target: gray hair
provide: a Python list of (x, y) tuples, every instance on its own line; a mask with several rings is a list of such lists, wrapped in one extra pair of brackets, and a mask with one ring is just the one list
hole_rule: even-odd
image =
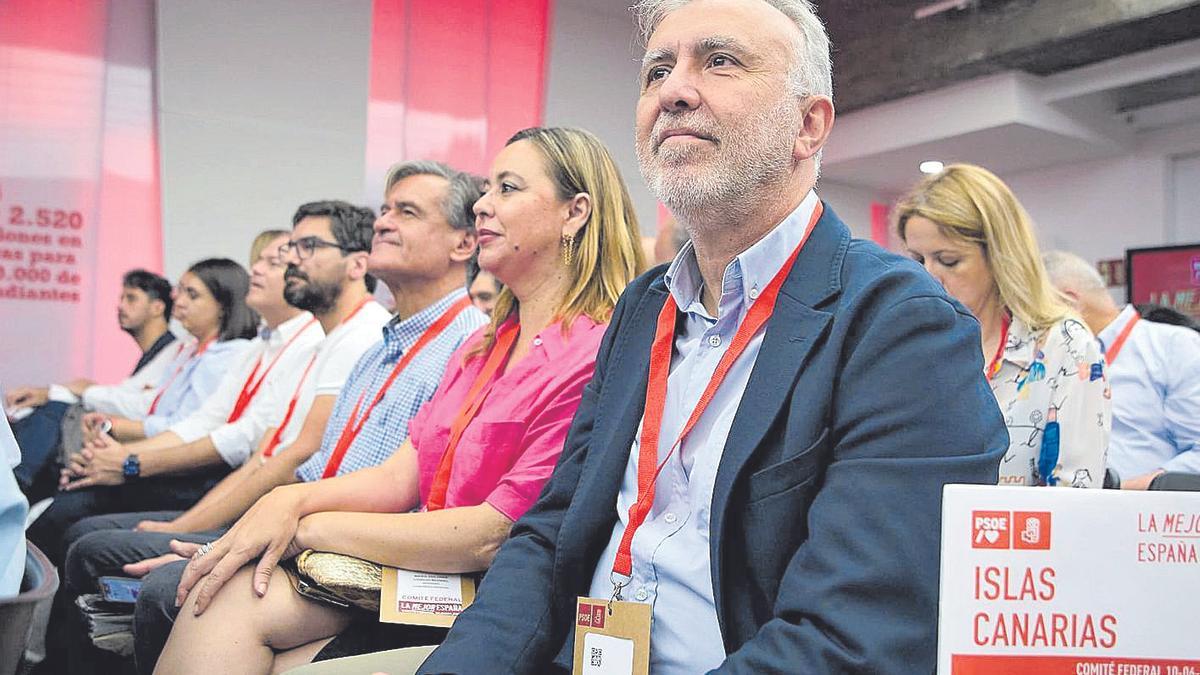
[(1052, 284), (1062, 290), (1071, 290), (1077, 292), (1082, 292), (1098, 290), (1106, 290), (1105, 282), (1094, 265), (1090, 264), (1078, 255), (1064, 251), (1057, 250), (1048, 252), (1043, 255), (1043, 262)]
[(390, 168), (385, 183), (385, 196), (400, 181), (411, 176), (428, 175), (445, 178), (449, 184), (442, 207), (445, 218), (452, 227), (461, 230), (473, 230), (475, 225), (473, 206), (483, 193), (482, 188), (483, 179), (477, 176), (456, 170), (442, 162), (427, 160), (413, 160), (399, 163)]
[[(833, 96), (831, 55), (829, 39), (824, 26), (810, 0), (763, 0), (792, 20), (801, 32), (803, 39), (796, 49), (796, 61), (789, 74), (790, 85), (796, 96), (811, 95)], [(681, 8), (693, 0), (639, 0), (629, 9), (634, 13), (638, 28), (641, 44), (645, 46), (653, 32), (667, 15)]]
[[(762, 0), (789, 18), (800, 30), (803, 39), (795, 46), (795, 60), (789, 72), (788, 81), (792, 94), (798, 97), (814, 95), (833, 97), (832, 68), (829, 37), (810, 0)], [(629, 10), (634, 14), (642, 47), (648, 44), (650, 37), (661, 22), (667, 15), (681, 8), (693, 0), (638, 0)], [(823, 149), (814, 156), (814, 174), (819, 176)]]

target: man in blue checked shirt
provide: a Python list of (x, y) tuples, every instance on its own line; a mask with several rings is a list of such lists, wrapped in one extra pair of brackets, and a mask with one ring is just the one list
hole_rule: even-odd
[[(481, 195), (479, 179), (437, 162), (405, 162), (391, 169), (386, 185), (386, 201), (376, 222), (368, 266), (370, 273), (385, 283), (396, 299), (396, 315), (383, 327), (383, 340), (362, 354), (335, 400), (317, 452), (306, 458), (295, 455), (290, 448), (265, 461), (266, 466), (279, 461), (281, 467), (300, 465), (293, 474), (272, 485), (256, 485), (252, 496), (256, 498), (287, 481), (311, 481), (380, 464), (406, 440), (409, 420), (435, 392), (450, 357), (464, 340), (486, 323), (486, 316), (468, 304), (464, 308), (466, 267), (475, 250), (473, 202)], [(173, 601), (186, 556), (202, 543), (214, 540), (245, 511), (245, 494), (237, 495), (237, 512), (224, 512), (219, 528), (182, 537), (189, 543), (171, 545), (171, 533), (102, 531), (80, 537), (68, 557), (67, 575), (101, 576), (108, 574), (146, 575), (135, 613), (136, 661), (140, 672), (151, 672), (177, 612)], [(450, 317), (443, 330), (421, 339), (442, 317)], [(138, 553), (134, 558), (114, 554), (114, 547)], [(157, 557), (151, 558), (146, 542), (152, 537)]]

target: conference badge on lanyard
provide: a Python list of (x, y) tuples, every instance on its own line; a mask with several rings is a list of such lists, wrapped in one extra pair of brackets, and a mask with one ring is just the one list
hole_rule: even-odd
[(476, 589), (473, 577), (460, 574), (445, 574), (413, 571), (388, 567), (383, 567), (379, 621), (387, 623), (393, 623), (442, 627), (450, 627), (459, 614), (474, 601)]
[(650, 637), (652, 606), (647, 603), (580, 597), (577, 603), (572, 675), (649, 675)]

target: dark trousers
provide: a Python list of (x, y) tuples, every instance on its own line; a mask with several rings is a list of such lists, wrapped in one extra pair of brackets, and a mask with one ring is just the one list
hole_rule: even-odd
[(159, 477), (135, 481), (117, 486), (102, 486), (82, 489), (70, 492), (59, 492), (50, 506), (27, 530), (27, 538), (42, 550), (53, 563), (61, 567), (66, 555), (67, 548), (64, 537), (68, 528), (83, 519), (91, 516), (137, 512), (188, 509), (230, 471), (225, 465), (185, 476)]
[[(130, 529), (142, 520), (172, 520), (179, 511), (166, 511), (109, 515), (86, 518), (69, 528), (66, 535), (67, 554), (60, 588), (55, 598), (47, 641), (47, 667), (44, 672), (62, 672), (65, 667), (69, 673), (117, 672), (121, 668), (115, 656), (94, 648), (88, 636), (86, 620), (74, 604), (79, 595), (98, 592), (98, 578), (102, 576), (126, 576), (122, 570), (123, 565), (170, 552), (169, 543), (171, 539), (202, 543), (215, 540), (224, 530), (183, 534), (137, 532)], [(164, 597), (173, 613), (175, 592), (184, 563), (175, 564), (178, 574), (161, 574), (162, 568), (144, 578), (138, 604), (142, 604), (143, 598), (154, 598), (154, 603), (161, 603)], [(157, 645), (143, 658), (135, 610), (135, 643), (140, 671), (151, 672), (170, 629), (170, 623), (150, 625), (151, 642)]]
[(56, 452), (60, 442), (62, 421), (69, 407), (66, 403), (50, 401), (34, 410), (31, 414), (12, 424), (12, 430), (21, 452), (21, 462), (13, 471), (19, 485), (31, 504), (52, 495), (57, 485), (57, 476), (52, 475), (56, 464)]

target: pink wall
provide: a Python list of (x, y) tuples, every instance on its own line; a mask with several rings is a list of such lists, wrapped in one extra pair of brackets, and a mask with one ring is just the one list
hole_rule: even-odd
[(127, 375), (136, 357), (136, 348), (116, 325), (115, 310), (122, 272), (137, 266), (160, 270), (162, 263), (153, 91), (154, 25), (152, 0), (6, 0), (0, 3), (0, 217), (0, 350), (0, 382), (7, 386), (87, 375), (107, 382)]
[(543, 107), (544, 78), (552, 0), (459, 0), (450, 4), (439, 0), (374, 0), (368, 113), (366, 178), (369, 198), (380, 197), (387, 168), (400, 160), (434, 159), (480, 174), (486, 173), (492, 157), (515, 131), (540, 124)]

